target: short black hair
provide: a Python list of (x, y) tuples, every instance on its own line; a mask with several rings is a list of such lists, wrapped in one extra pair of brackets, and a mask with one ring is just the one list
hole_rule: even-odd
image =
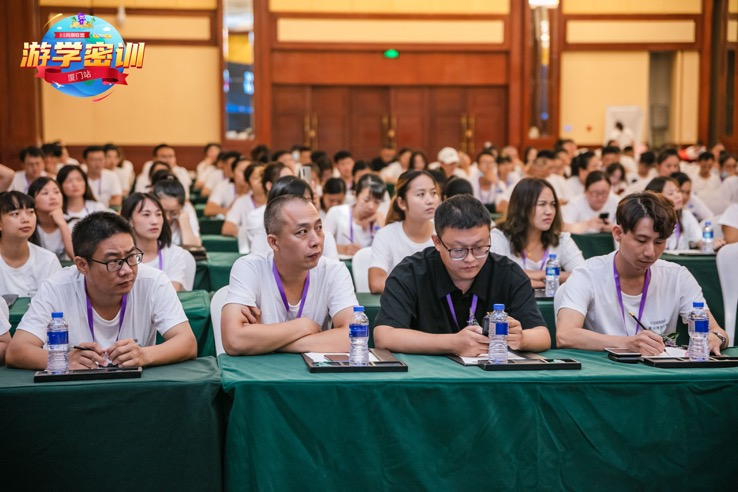
[(130, 224), (122, 217), (112, 212), (104, 211), (93, 212), (77, 222), (72, 231), (72, 243), (75, 256), (90, 259), (101, 242), (119, 233), (128, 234), (134, 240), (133, 230)]
[(221, 144), (217, 143), (207, 143), (204, 147), (203, 152), (204, 154), (208, 154), (207, 153), (211, 147), (217, 147), (219, 150), (223, 148), (222, 147)]
[(240, 154), (239, 154), (236, 159), (232, 161), (231, 166), (231, 171), (234, 172), (239, 163), (244, 161), (248, 163), (251, 163), (250, 159), (244, 157)]
[(602, 148), (601, 155), (604, 156), (610, 154), (620, 154), (621, 152), (620, 148), (615, 146), (606, 146)]
[[(267, 203), (264, 216), (264, 225), (267, 234), (279, 234), (281, 231), (284, 223), (281, 211), (284, 206), (294, 201), (298, 201), (304, 204), (308, 204), (312, 205), (311, 201), (307, 199), (302, 195), (292, 194), (285, 194), (276, 197)], [(292, 177), (292, 178), (299, 179), (299, 178)]]
[(43, 151), (44, 156), (52, 156), (57, 158), (61, 158), (62, 154), (62, 147), (56, 143), (46, 143), (41, 146), (42, 153)]
[(273, 161), (278, 161), (279, 158), (284, 155), (291, 155), (290, 151), (284, 150), (277, 150), (272, 154), (271, 159)]
[(353, 156), (352, 155), (349, 151), (345, 150), (340, 150), (334, 154), (333, 161), (336, 163), (341, 160), (346, 158), (350, 158)]
[(182, 206), (184, 205), (186, 196), (184, 187), (178, 179), (174, 175), (170, 174), (160, 179), (154, 183), (152, 192), (157, 198), (166, 197), (172, 197), (176, 199), (178, 203)]
[(105, 153), (105, 150), (103, 146), (95, 145), (94, 146), (90, 146), (86, 147), (83, 151), (83, 158), (86, 160), (89, 153), (94, 152), (100, 152)]
[(697, 159), (699, 161), (703, 161), (714, 160), (714, 155), (710, 152), (706, 151), (700, 153)]
[(491, 226), (491, 222), (489, 213), (485, 206), (476, 198), (470, 195), (463, 194), (454, 196), (443, 202), (438, 206), (435, 212), (434, 221), (436, 235), (440, 237), (446, 228), (451, 228), (463, 230), (485, 226), (489, 229)]
[(673, 148), (664, 148), (658, 155), (657, 161), (659, 165), (660, 164), (662, 163), (670, 157), (673, 156), (679, 157), (677, 150)]
[(443, 188), (443, 199), (445, 200), (454, 196), (464, 194), (469, 195), (473, 195), (473, 189), (471, 184), (468, 180), (454, 176), (452, 176), (446, 183)]
[(268, 194), (267, 184), (269, 183), (273, 185), (275, 181), (277, 181), (283, 169), (286, 169), (286, 167), (283, 163), (279, 162), (273, 162), (266, 165), (262, 174), (261, 182), (264, 192)]
[(340, 178), (332, 177), (327, 179), (323, 185), (323, 194), (345, 194), (347, 190), (346, 189), (346, 183)]
[[(264, 163), (258, 162), (252, 162), (252, 163), (248, 165), (246, 169), (244, 171), (244, 178), (247, 184), (249, 182), (250, 178), (255, 171), (264, 167), (265, 165)], [(241, 159), (246, 161), (246, 158)]]
[(355, 189), (355, 194), (358, 200), (358, 195), (366, 188), (369, 190), (369, 194), (372, 198), (383, 201), (386, 188), (385, 182), (378, 176), (374, 174), (368, 173), (361, 177), (356, 184)]
[(686, 173), (680, 172), (675, 172), (670, 175), (670, 177), (676, 180), (680, 188), (684, 183), (688, 182), (692, 182), (692, 180)]
[(641, 154), (640, 153), (639, 162), (646, 165), (650, 167), (654, 165), (656, 161), (656, 156), (654, 152), (650, 151), (646, 151)]
[(677, 214), (671, 201), (662, 194), (651, 191), (645, 191), (641, 193), (634, 193), (626, 196), (619, 202), (616, 213), (616, 222), (622, 229), (625, 234), (634, 229), (639, 221), (644, 218), (649, 218), (653, 220), (653, 231), (658, 233), (660, 239), (666, 239), (672, 235), (677, 221)]
[(170, 145), (163, 143), (154, 147), (153, 150), (152, 154), (155, 158), (157, 155), (158, 151), (164, 148), (169, 148), (173, 150), (175, 148)]
[[(145, 193), (135, 192), (128, 197), (123, 203), (120, 213), (122, 217), (130, 222), (134, 210), (140, 212), (145, 204), (145, 201), (148, 200), (155, 204), (161, 212), (164, 218), (165, 212), (158, 198), (154, 195), (150, 193)], [(162, 248), (171, 246), (172, 238), (172, 232), (168, 220), (163, 220), (162, 227), (158, 240), (158, 247)]]
[(278, 197), (289, 194), (303, 196), (308, 192), (312, 200), (314, 196), (313, 191), (309, 183), (298, 177), (291, 175), (280, 178), (274, 182), (267, 198), (267, 203)]
[(265, 163), (269, 162), (269, 150), (267, 146), (263, 144), (259, 144), (252, 149), (250, 154), (253, 161), (263, 162)]
[[(24, 209), (35, 210), (35, 200), (30, 196), (18, 191), (0, 192), (0, 215), (4, 215), (17, 210)], [(31, 235), (28, 239), (28, 241), (36, 245), (40, 245), (38, 233), (38, 223), (36, 223), (36, 227)], [(2, 231), (0, 231), (0, 239), (2, 236)]]
[(371, 170), (370, 166), (364, 161), (360, 160), (355, 162), (352, 168), (352, 176), (354, 176), (360, 171), (367, 170), (367, 169)]
[(539, 159), (543, 158), (544, 159), (555, 160), (555, 154), (550, 150), (546, 149), (542, 149), (537, 152), (537, 154), (536, 159)]
[(157, 161), (153, 161), (148, 171), (149, 180), (153, 183), (153, 177), (155, 173), (163, 171), (161, 168), (155, 171), (156, 167), (165, 166), (167, 172), (171, 172), (171, 166), (167, 163), (163, 161), (155, 160)]
[(589, 189), (590, 186), (600, 181), (605, 181), (610, 187), (610, 182), (607, 176), (604, 172), (597, 170), (598, 171), (593, 171), (588, 174), (585, 180), (585, 190)]
[(19, 153), (19, 157), (21, 162), (25, 162), (26, 157), (30, 156), (33, 157), (38, 157), (43, 158), (44, 154), (41, 148), (34, 146), (30, 146), (22, 149)]
[(27, 193), (29, 196), (35, 199), (36, 195), (50, 182), (53, 182), (58, 188), (61, 194), (61, 187), (58, 182), (54, 179), (48, 176), (41, 176), (35, 179), (29, 186)]

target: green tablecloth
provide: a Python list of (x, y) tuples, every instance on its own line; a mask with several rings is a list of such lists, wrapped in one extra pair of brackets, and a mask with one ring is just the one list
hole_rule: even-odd
[(142, 379), (33, 384), (33, 372), (0, 368), (0, 433), (3, 443), (0, 447), (0, 462), (2, 466), (2, 489), (7, 490), (133, 490), (141, 491), (182, 490), (220, 491), (222, 482), (223, 414), (218, 367), (215, 358), (203, 358), (174, 365), (144, 369)]
[(341, 259), (342, 263), (344, 263), (353, 279), (352, 263), (352, 259)]
[[(210, 298), (207, 292), (199, 290), (188, 292), (178, 292), (178, 296), (185, 311), (198, 344), (198, 356), (215, 356), (215, 348), (212, 330), (210, 320)], [(28, 308), (31, 298), (18, 298), (11, 308), (10, 313), (9, 320), (11, 324), (11, 332), (14, 332)], [(158, 344), (164, 340), (157, 334)]]
[(611, 233), (596, 233), (594, 234), (571, 234), (572, 238), (575, 242), (582, 252), (585, 259), (597, 256), (609, 254), (615, 250), (613, 237)]
[(724, 326), (724, 310), (722, 292), (717, 271), (716, 262), (716, 258), (714, 255), (704, 256), (693, 256), (671, 255), (663, 254), (660, 259), (679, 264), (685, 266), (695, 278), (702, 289), (707, 305), (720, 326)]
[(215, 218), (211, 218), (201, 217), (199, 219), (200, 235), (221, 235), (221, 232), (224, 221), (224, 219)]
[(233, 265), (242, 255), (238, 253), (214, 252), (215, 253), (208, 252), (208, 260), (197, 262), (197, 267), (195, 281), (195, 288), (214, 292), (224, 286), (229, 285), (230, 276), (230, 272)]
[(238, 253), (238, 241), (236, 237), (208, 234), (201, 235), (202, 245), (207, 251), (208, 255), (212, 252), (229, 252)]
[(400, 355), (409, 366), (408, 373), (344, 374), (309, 374), (300, 356), (285, 354), (248, 357), (220, 357), (222, 385), (231, 400), (226, 436), (224, 479), (227, 490), (342, 490), (487, 490), (491, 484), (498, 490), (733, 490), (738, 479), (738, 428), (731, 424), (738, 416), (738, 369), (668, 370), (612, 362), (602, 353), (562, 350), (549, 352), (548, 356), (577, 358), (584, 365), (581, 371), (486, 372), (476, 367), (464, 367), (444, 357)]

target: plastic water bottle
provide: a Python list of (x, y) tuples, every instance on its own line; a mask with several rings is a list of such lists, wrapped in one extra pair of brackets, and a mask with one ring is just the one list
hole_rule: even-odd
[(701, 252), (704, 254), (713, 254), (714, 252), (713, 242), (714, 236), (711, 221), (706, 221), (705, 224), (702, 235), (702, 241)]
[(47, 338), (48, 359), (47, 372), (54, 374), (59, 374), (68, 372), (69, 363), (68, 362), (68, 323), (64, 320), (62, 312), (52, 312), (52, 318), (47, 327)]
[(688, 317), (688, 329), (690, 338), (688, 350), (687, 354), (690, 360), (695, 361), (701, 361), (709, 359), (709, 344), (708, 340), (709, 330), (709, 318), (703, 302), (693, 302), (693, 308)]
[(556, 254), (549, 254), (548, 260), (546, 261), (545, 268), (545, 297), (554, 297), (555, 294), (559, 286), (560, 278), (560, 265)]
[(354, 312), (353, 319), (350, 324), (349, 329), (350, 344), (349, 365), (364, 366), (368, 365), (369, 359), (368, 345), (369, 333), (369, 322), (368, 318), (364, 312), (364, 306), (354, 306)]
[(507, 314), (504, 310), (505, 308), (504, 304), (494, 304), (494, 310), (491, 316), (489, 326), (489, 334), (490, 340), (488, 357), (490, 361), (495, 364), (507, 364), (508, 360), (508, 333), (509, 327), (507, 319)]

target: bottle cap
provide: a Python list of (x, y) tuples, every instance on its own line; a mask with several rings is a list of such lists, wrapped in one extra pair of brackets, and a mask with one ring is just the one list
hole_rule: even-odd
[(707, 220), (709, 221), (705, 221), (705, 226), (711, 226), (711, 221)]
[(63, 312), (52, 312), (52, 319), (59, 318), (63, 318)]
[(552, 259), (556, 259), (557, 257), (557, 255), (553, 253), (551, 253), (550, 255), (549, 253), (549, 258)]
[(704, 302), (693, 302), (693, 307), (696, 308), (703, 308), (704, 306)]
[(362, 306), (354, 306), (353, 311), (356, 312), (364, 312), (364, 307)]
[(504, 311), (505, 307), (505, 305), (503, 304), (494, 304), (493, 307), (494, 310), (497, 311)]

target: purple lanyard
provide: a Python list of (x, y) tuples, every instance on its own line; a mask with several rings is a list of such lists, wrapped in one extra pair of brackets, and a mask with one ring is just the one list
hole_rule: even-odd
[[(545, 268), (546, 259), (548, 258), (548, 253), (549, 249), (547, 248), (544, 252), (543, 259), (542, 257), (541, 264), (541, 270), (544, 270)], [(523, 269), (526, 270), (527, 264), (527, 256), (525, 251), (524, 248), (521, 252), (521, 256), (523, 261)]]
[[(92, 337), (92, 341), (96, 342), (94, 329), (93, 312), (91, 302), (89, 297), (86, 292), (86, 279), (84, 283), (85, 289), (86, 301), (88, 324), (89, 329)], [(121, 302), (121, 306), (119, 318), (119, 325), (118, 332), (116, 338), (116, 342), (119, 340), (120, 334), (124, 320), (127, 303), (127, 294), (123, 294)]]
[(257, 205), (254, 198), (253, 193), (252, 191), (251, 195), (250, 199), (251, 199), (254, 209), (258, 208), (257, 207)]
[[(446, 295), (446, 299), (451, 313), (453, 317), (455, 323), (458, 329), (461, 330), (458, 322), (453, 304), (450, 293)], [(472, 299), (471, 312), (475, 314), (476, 310), (478, 299), (477, 295), (475, 294)], [(470, 316), (470, 320), (468, 321), (469, 325), (473, 322)]]
[(161, 250), (159, 246), (157, 244), (158, 267), (160, 271), (161, 269), (163, 272), (163, 259)]
[(99, 179), (98, 182), (98, 197), (97, 197), (99, 200), (102, 194), (102, 171)]
[(679, 241), (681, 233), (681, 227), (679, 222), (677, 222), (675, 227), (676, 243), (674, 247), (675, 249), (679, 249)]
[[(281, 280), (275, 263), (274, 262), (272, 270), (282, 300), (286, 310), (287, 316), (287, 320), (289, 320), (290, 311), (288, 302), (283, 284)], [(302, 314), (308, 291), (310, 282), (310, 276), (308, 271), (305, 282), (297, 316), (296, 318), (300, 318)]]
[[(615, 261), (616, 254), (613, 258), (613, 271), (621, 312), (625, 334), (628, 336), (628, 334), (624, 312), (624, 307), (620, 280)], [(639, 308), (638, 320), (642, 320), (643, 313), (645, 308), (646, 300), (651, 277), (650, 268), (646, 270)], [(638, 324), (636, 324), (635, 334), (637, 334), (639, 330)]]
[[(349, 227), (350, 231), (349, 238), (352, 245), (354, 242), (353, 219), (353, 208), (351, 205), (349, 208)], [(374, 222), (370, 222), (369, 226), (370, 228), (370, 234), (373, 241), (374, 233)]]

